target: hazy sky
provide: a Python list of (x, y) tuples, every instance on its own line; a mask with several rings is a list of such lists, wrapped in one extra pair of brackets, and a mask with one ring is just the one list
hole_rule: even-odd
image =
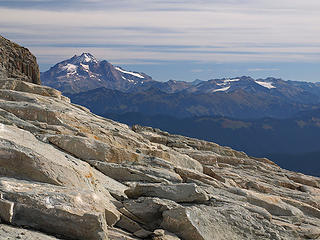
[(157, 80), (193, 80), (197, 78), (205, 80), (212, 78), (248, 75), (255, 77), (275, 76), (293, 80), (320, 81), (320, 0), (155, 0), (23, 0), (0, 0), (0, 34), (29, 48), (37, 57), (42, 71), (46, 70), (55, 63), (82, 52), (90, 52), (99, 59), (106, 59), (112, 63), (133, 70), (145, 72)]

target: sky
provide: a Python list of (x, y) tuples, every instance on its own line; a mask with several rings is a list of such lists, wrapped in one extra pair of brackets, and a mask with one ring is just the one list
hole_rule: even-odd
[(52, 0), (0, 0), (0, 35), (27, 47), (36, 55), (41, 71), (45, 71), (58, 62), (87, 51), (99, 59), (105, 60), (130, 70), (147, 73), (156, 80), (165, 81), (169, 79), (191, 81), (198, 79), (205, 80), (224, 77), (251, 76), (255, 78), (278, 77), (287, 80), (320, 81), (320, 0), (148, 0), (70, 0), (66, 1)]

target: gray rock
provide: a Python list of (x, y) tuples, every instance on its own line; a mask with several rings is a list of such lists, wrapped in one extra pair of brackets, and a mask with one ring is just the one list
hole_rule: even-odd
[(142, 166), (138, 163), (132, 164), (121, 164), (109, 163), (91, 160), (87, 162), (98, 169), (103, 173), (108, 176), (118, 181), (123, 182), (130, 181), (139, 182), (137, 181), (144, 182), (156, 183), (167, 182), (182, 182), (181, 177), (173, 171), (157, 167), (158, 168), (152, 167)]
[(62, 135), (56, 135), (54, 136), (49, 136), (48, 138), (49, 142), (64, 150), (69, 153), (74, 155), (79, 158), (85, 160), (89, 160), (94, 159), (92, 160), (107, 161), (112, 161), (113, 156), (112, 155), (110, 146), (100, 141), (93, 139), (89, 139), (85, 137), (74, 136)]
[(67, 97), (64, 97), (61, 93), (61, 92), (55, 89), (48, 87), (35, 84), (23, 81), (21, 81), (13, 79), (9, 79), (3, 80), (0, 79), (0, 89), (11, 90), (22, 92), (35, 94), (43, 96), (51, 97), (63, 100), (70, 102)]
[(149, 229), (154, 229), (160, 226), (162, 219), (162, 214), (164, 211), (176, 208), (181, 207), (181, 206), (173, 201), (165, 199), (153, 198), (148, 198), (142, 197), (136, 200), (126, 200), (124, 203), (124, 207), (137, 218), (137, 222), (138, 221), (142, 224), (149, 227)]
[(25, 240), (59, 240), (58, 238), (41, 233), (33, 230), (20, 228), (7, 225), (3, 224), (0, 224), (0, 235), (1, 239), (6, 240), (18, 240), (16, 239)]
[(120, 219), (116, 224), (115, 226), (126, 230), (131, 233), (134, 233), (138, 231), (142, 230), (142, 228), (139, 224), (128, 217), (124, 215), (121, 215)]
[(108, 228), (108, 236), (109, 240), (141, 240), (141, 238), (138, 238), (134, 236), (134, 235), (123, 230), (118, 228)]
[(298, 235), (296, 231), (285, 231), (282, 226), (277, 226), (268, 220), (261, 218), (257, 218), (255, 214), (250, 212), (243, 207), (232, 204), (226, 204), (222, 206), (216, 207), (200, 205), (183, 208), (177, 208), (163, 212), (163, 217), (162, 228), (174, 233), (181, 238), (187, 240), (217, 240), (234, 239), (238, 240), (247, 239), (265, 239), (263, 240), (272, 239), (277, 233), (280, 239), (296, 239)]
[(11, 77), (20, 78), (24, 81), (40, 84), (41, 83), (40, 78), (39, 66), (38, 65), (35, 56), (31, 54), (31, 53), (28, 49), (24, 48), (13, 42), (0, 36), (0, 77)]
[(134, 235), (134, 236), (145, 239), (146, 238), (148, 238), (152, 233), (152, 232), (142, 229), (140, 230), (139, 230), (133, 233)]
[(188, 202), (201, 202), (208, 201), (209, 199), (208, 195), (200, 188), (195, 184), (191, 184), (181, 183), (179, 184), (138, 184), (131, 188), (126, 190), (125, 193), (131, 198), (138, 198), (143, 196), (146, 197), (155, 197), (167, 199), (172, 200), (179, 203)]
[(48, 233), (61, 235), (73, 239), (103, 240), (107, 238), (107, 226), (105, 218), (105, 209), (103, 201), (98, 195), (93, 192), (55, 186), (47, 184), (43, 184), (6, 178), (0, 178), (0, 190), (5, 200), (14, 203), (13, 210), (12, 224), (19, 226), (28, 226)]
[[(206, 234), (206, 232), (201, 229), (201, 224), (207, 224), (208, 220), (202, 218), (202, 214), (199, 214), (199, 216), (195, 216), (195, 214), (191, 215), (193, 213), (189, 210), (184, 208), (177, 208), (179, 209), (170, 210), (163, 213), (163, 218), (162, 227), (170, 231), (175, 233), (182, 238), (188, 240), (201, 240), (218, 239), (213, 232)], [(200, 231), (199, 229), (200, 226)]]
[(206, 184), (211, 185), (215, 187), (221, 187), (221, 183), (219, 182), (214, 178), (212, 178), (212, 177), (202, 173), (203, 172), (198, 172), (194, 170), (182, 168), (177, 168), (179, 167), (175, 168), (176, 173), (177, 173), (182, 177), (185, 182), (187, 182), (190, 180), (197, 180)]
[(153, 234), (153, 236), (152, 240), (180, 240), (180, 238), (179, 238), (174, 234), (162, 229), (156, 229)]
[(17, 176), (22, 179), (43, 182), (58, 185), (74, 187), (78, 187), (84, 189), (89, 189), (101, 193), (110, 198), (109, 191), (116, 196), (125, 198), (124, 191), (127, 187), (91, 168), (89, 164), (62, 152), (50, 145), (42, 142), (37, 139), (30, 133), (12, 126), (2, 125), (0, 133), (0, 173), (4, 176), (12, 177)]
[(34, 133), (41, 132), (41, 129), (32, 124), (17, 117), (15, 115), (0, 108), (0, 124), (10, 125), (14, 125), (22, 129), (24, 129)]
[(246, 194), (247, 199), (250, 204), (256, 205), (265, 209), (270, 213), (273, 215), (278, 216), (294, 216), (299, 217), (303, 216), (303, 213), (297, 208), (292, 205), (283, 202), (281, 198), (277, 196), (268, 195), (264, 195), (259, 193), (251, 192), (253, 191), (244, 190)]
[(12, 223), (13, 213), (13, 211), (14, 203), (6, 200), (2, 199), (2, 195), (1, 197), (0, 202), (0, 219), (5, 222), (10, 223)]

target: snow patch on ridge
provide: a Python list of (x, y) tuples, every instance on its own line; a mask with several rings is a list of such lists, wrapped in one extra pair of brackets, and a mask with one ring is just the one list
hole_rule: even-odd
[(82, 66), (84, 70), (88, 72), (89, 70), (89, 66), (81, 63), (79, 64)]
[(228, 79), (224, 80), (224, 83), (227, 83), (240, 81), (240, 79)]
[(116, 70), (121, 72), (127, 74), (140, 78), (145, 78), (143, 76), (137, 73), (126, 71), (118, 67), (115, 67)]
[(227, 79), (222, 81), (224, 82), (222, 83), (217, 83), (217, 85), (222, 86), (223, 86), (233, 83), (231, 82), (236, 82), (241, 80), (239, 79)]
[(78, 67), (76, 65), (72, 64), (67, 64), (67, 65), (62, 67), (62, 70), (67, 70), (67, 75), (69, 75), (67, 76), (72, 75), (77, 73), (77, 69)]
[(215, 92), (226, 91), (231, 87), (229, 86), (227, 87), (213, 90), (212, 92)]
[(134, 81), (135, 80), (128, 79), (123, 76), (121, 76), (122, 78), (123, 79), (128, 81), (129, 82), (133, 83)]
[(84, 53), (79, 56), (75, 55), (72, 59), (72, 63), (75, 64), (84, 64), (86, 65), (92, 63), (98, 63), (98, 61), (94, 56), (89, 53)]
[(265, 82), (259, 81), (255, 81), (256, 83), (264, 87), (270, 89), (275, 88), (277, 87), (273, 86), (271, 82)]
[(92, 57), (91, 59), (87, 54), (84, 54), (84, 62), (88, 62), (92, 61)]
[(80, 57), (80, 62), (88, 63), (93, 62), (97, 63), (97, 59), (96, 61), (95, 57), (88, 53), (83, 53)]

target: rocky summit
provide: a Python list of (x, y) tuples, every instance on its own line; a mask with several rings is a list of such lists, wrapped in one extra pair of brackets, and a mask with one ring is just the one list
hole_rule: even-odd
[(12, 53), (7, 50), (8, 41), (2, 41), (0, 57), (2, 61), (0, 91), (0, 239), (42, 239), (46, 240), (63, 239), (94, 240), (135, 240), (139, 239), (174, 240), (277, 239), (318, 239), (320, 235), (320, 179), (282, 169), (268, 159), (251, 157), (246, 154), (213, 143), (171, 134), (149, 127), (135, 126), (131, 127), (94, 115), (84, 107), (73, 104), (57, 90), (39, 85), (39, 81), (30, 81), (29, 74), (21, 71), (15, 61), (26, 65), (30, 59), (35, 59), (32, 55), (24, 56), (24, 63), (16, 53), (22, 51), (20, 46), (10, 43)]
[(13, 78), (37, 84), (40, 84), (40, 77), (39, 68), (35, 57), (31, 54), (29, 50), (23, 47), (0, 36), (0, 78)]

